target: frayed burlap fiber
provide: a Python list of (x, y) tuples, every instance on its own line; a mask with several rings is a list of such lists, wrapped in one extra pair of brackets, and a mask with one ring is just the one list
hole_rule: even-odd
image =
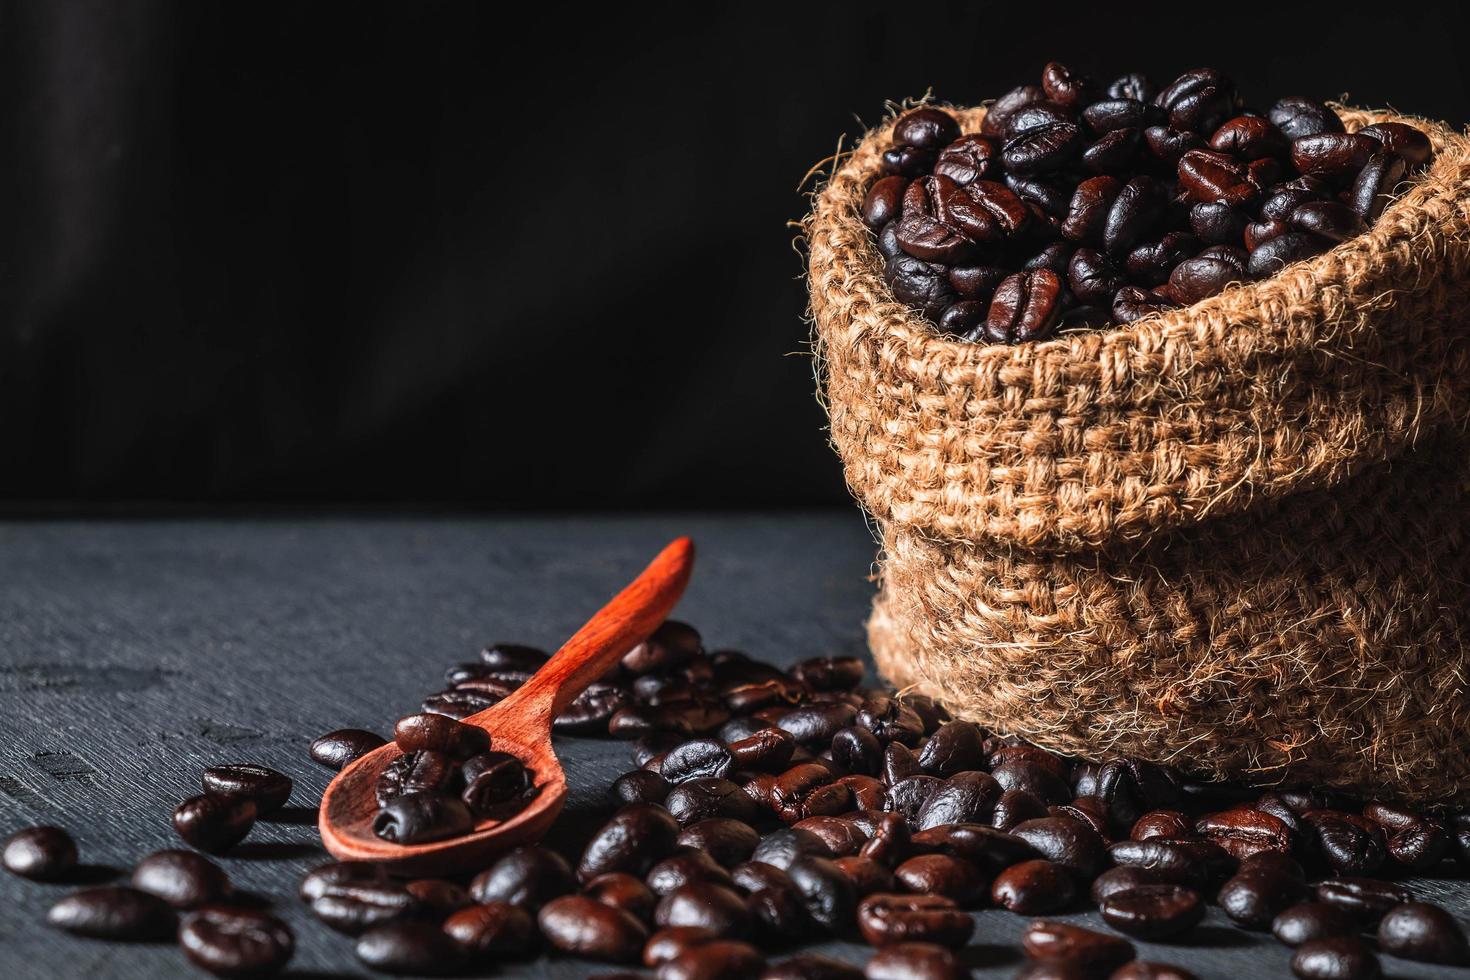
[[(940, 698), (955, 713), (1054, 750), (1091, 757), (1124, 753), (1173, 764), (1202, 777), (1319, 784), (1418, 802), (1470, 799), (1470, 445), (1470, 142), (1447, 127), (1386, 112), (1340, 109), (1348, 129), (1399, 118), (1430, 133), (1436, 160), (1366, 234), (1258, 283), (1235, 286), (1204, 302), (1124, 326), (1007, 348), (948, 340), (894, 298), (881, 277), (881, 256), (858, 214), (893, 122), (871, 131), (818, 191), (805, 228), (820, 380), (848, 483), (880, 532), (882, 582), (868, 633), (878, 665), (894, 682)], [(964, 131), (977, 131), (984, 109), (957, 110)]]

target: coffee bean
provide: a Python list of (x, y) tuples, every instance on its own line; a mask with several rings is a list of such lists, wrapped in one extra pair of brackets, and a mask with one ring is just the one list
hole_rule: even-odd
[(610, 871), (623, 871), (641, 876), (657, 861), (668, 855), (674, 847), (680, 824), (666, 809), (649, 804), (632, 804), (619, 811), (593, 837), (584, 850), (577, 873), (582, 882)]
[(1142, 841), (1129, 840), (1117, 842), (1109, 846), (1108, 853), (1113, 863), (1121, 867), (1140, 867), (1161, 876), (1164, 881), (1194, 887), (1202, 887), (1208, 882), (1209, 874), (1204, 862), (1187, 847), (1162, 838), (1152, 838)]
[(1169, 874), (1148, 868), (1128, 866), (1120, 866), (1105, 871), (1092, 881), (1090, 894), (1094, 902), (1099, 904), (1112, 895), (1144, 885), (1176, 883)]
[(426, 878), (413, 880), (404, 884), (404, 888), (416, 901), (424, 915), (436, 919), (444, 918), (471, 904), (471, 900), (466, 889), (454, 882), (443, 879)]
[(785, 771), (796, 747), (796, 740), (790, 733), (780, 728), (769, 727), (760, 729), (743, 738), (730, 742), (728, 748), (736, 766), (746, 769), (777, 773)]
[(921, 853), (942, 853), (961, 858), (993, 875), (1017, 863), (1042, 856), (1040, 852), (1028, 842), (1012, 834), (981, 825), (970, 824), (945, 826), (917, 833), (911, 838), (914, 849)]
[(1246, 166), (1234, 157), (1210, 150), (1190, 150), (1181, 157), (1178, 164), (1179, 186), (1190, 202), (1222, 203), (1232, 207), (1246, 206), (1258, 196), (1258, 188), (1250, 181)]
[(484, 904), (504, 902), (534, 913), (551, 900), (576, 890), (576, 879), (568, 863), (556, 852), (542, 846), (525, 846), (510, 851), (473, 879), (470, 886), (470, 892), (475, 901)]
[(1183, 812), (1176, 810), (1151, 810), (1140, 816), (1131, 829), (1130, 836), (1135, 842), (1156, 838), (1167, 838), (1184, 836), (1192, 832), (1193, 823)]
[(480, 650), (480, 661), (494, 670), (513, 670), (533, 673), (546, 663), (549, 658), (547, 651), (526, 645), (509, 643), (493, 643)]
[(1006, 141), (1001, 153), (1001, 159), (1006, 168), (1020, 174), (1048, 173), (1058, 171), (1072, 162), (1080, 155), (1084, 142), (1081, 129), (1072, 122), (1060, 121), (1028, 129)]
[(835, 782), (832, 772), (824, 766), (812, 763), (795, 766), (777, 778), (771, 792), (771, 804), (778, 817), (787, 823), (794, 823), (807, 817), (819, 815), (834, 815), (850, 808), (852, 798), (849, 788)]
[(1243, 872), (1230, 879), (1221, 887), (1216, 900), (1224, 913), (1234, 922), (1243, 928), (1263, 930), (1271, 926), (1279, 914), (1305, 897), (1306, 887), (1301, 881), (1278, 874), (1258, 870)]
[(192, 909), (224, 899), (231, 892), (231, 883), (226, 872), (213, 862), (195, 852), (179, 850), (161, 850), (148, 855), (135, 867), (131, 881), (134, 888), (159, 897), (175, 908)]
[(644, 922), (650, 921), (659, 897), (638, 878), (623, 872), (611, 872), (592, 879), (583, 887), (583, 895), (627, 912)]
[[(648, 639), (638, 644), (623, 657), (621, 662), (624, 669), (634, 674), (646, 674), (656, 671), (667, 671), (701, 655), (703, 651), (702, 638), (697, 630), (688, 624), (677, 620), (667, 620), (658, 627)], [(902, 189), (894, 189), (890, 203), (889, 217), (895, 216)], [(887, 218), (876, 223), (880, 226)]]
[(1138, 176), (1128, 181), (1119, 192), (1107, 214), (1103, 228), (1103, 246), (1109, 254), (1117, 256), (1124, 255), (1135, 245), (1152, 237), (1158, 223), (1163, 218), (1167, 205), (1167, 198), (1161, 185), (1151, 176)]
[(894, 126), (893, 138), (896, 143), (927, 149), (940, 149), (960, 136), (960, 127), (952, 115), (940, 109), (925, 106), (911, 110), (900, 117)]
[(334, 887), (361, 884), (387, 884), (390, 878), (381, 865), (367, 862), (331, 862), (312, 869), (301, 880), (299, 890), (300, 899), (309, 904)]
[(1312, 233), (1335, 242), (1344, 241), (1361, 233), (1366, 228), (1360, 216), (1348, 206), (1336, 201), (1314, 201), (1302, 204), (1292, 212), (1290, 220), (1292, 226), (1300, 231)]
[(276, 770), (253, 764), (232, 764), (210, 767), (202, 773), (202, 782), (205, 793), (211, 795), (247, 797), (255, 803), (258, 816), (264, 816), (278, 810), (287, 803), (293, 786), (291, 779)]
[(857, 709), (850, 704), (839, 703), (823, 705), (809, 705), (793, 709), (782, 714), (777, 727), (788, 732), (799, 743), (806, 746), (828, 746), (838, 731), (853, 724), (857, 717)]
[(450, 975), (459, 971), (465, 960), (465, 953), (438, 925), (428, 922), (405, 920), (375, 926), (361, 935), (355, 947), (356, 954), (361, 961), (376, 971), (400, 975)]
[(566, 895), (551, 900), (539, 910), (538, 919), (540, 930), (550, 945), (560, 952), (579, 957), (619, 963), (636, 963), (648, 934), (646, 928), (634, 917), (628, 913), (583, 896)]
[(1104, 840), (1087, 825), (1073, 819), (1062, 817), (1047, 817), (1024, 822), (1012, 829), (1012, 835), (1024, 841), (1041, 854), (1077, 875), (1090, 880), (1102, 869), (1108, 853)]
[(384, 875), (378, 880), (354, 880), (350, 878), (322, 883), (318, 894), (310, 900), (311, 909), (320, 920), (334, 930), (350, 935), (359, 935), (368, 929), (389, 922), (416, 916), (422, 911), (422, 902), (402, 885), (389, 879)]
[(851, 882), (834, 863), (826, 858), (805, 854), (793, 860), (785, 870), (796, 887), (813, 922), (829, 932), (836, 933), (848, 927), (852, 920), (857, 902), (856, 892)]
[(1081, 248), (1074, 253), (1069, 264), (1067, 282), (1074, 297), (1081, 303), (1103, 303), (1110, 304), (1114, 295), (1126, 282), (1122, 272), (1106, 257), (1090, 248)]
[(821, 838), (832, 857), (855, 855), (868, 838), (866, 815), (856, 812), (845, 814), (841, 818), (833, 816), (814, 816), (795, 823), (792, 828), (808, 831)]
[(433, 792), (413, 792), (396, 797), (383, 806), (374, 818), (372, 826), (374, 834), (387, 841), (400, 844), (416, 844), (453, 837), (470, 831), (474, 825), (474, 817), (463, 801), (458, 798)]
[(185, 842), (198, 849), (213, 853), (225, 850), (242, 840), (254, 825), (257, 811), (254, 801), (245, 797), (228, 797), (201, 795), (187, 799), (173, 810), (172, 823), (177, 833)]
[(975, 924), (971, 916), (946, 897), (933, 895), (874, 894), (863, 900), (858, 907), (857, 916), (858, 925), (863, 937), (872, 946), (882, 946), (911, 942), (927, 942), (956, 948), (963, 947), (974, 932)]
[(1164, 126), (1149, 126), (1144, 131), (1144, 139), (1150, 153), (1160, 165), (1173, 170), (1186, 152), (1207, 147), (1206, 141), (1198, 133), (1178, 130)]
[(1109, 976), (1109, 980), (1196, 980), (1195, 974), (1175, 965), (1139, 960), (1135, 960), (1117, 969)]
[[(1046, 804), (1033, 793), (1025, 789), (1017, 788), (1004, 791), (996, 802), (990, 824), (997, 830), (1008, 831), (1023, 822), (1048, 815)], [(1120, 295), (1127, 291), (1120, 289)]]
[(860, 898), (875, 893), (890, 893), (896, 891), (897, 885), (893, 872), (878, 860), (867, 856), (854, 855), (835, 858), (833, 862), (852, 884), (856, 895)]
[(1385, 150), (1374, 154), (1358, 174), (1348, 194), (1348, 202), (1353, 209), (1366, 223), (1371, 224), (1377, 220), (1394, 196), (1407, 171), (1406, 161), (1396, 153)]
[(380, 808), (401, 796), (411, 793), (449, 793), (458, 790), (461, 778), (460, 768), (446, 754), (431, 750), (422, 750), (401, 755), (384, 767), (375, 784), (375, 795)]
[(443, 931), (463, 952), (469, 960), (492, 964), (502, 957), (516, 958), (527, 954), (532, 948), (536, 937), (535, 926), (531, 915), (523, 908), (500, 900), (468, 906), (450, 915), (443, 923)]
[(718, 936), (726, 938), (737, 938), (745, 935), (750, 925), (750, 912), (741, 896), (729, 888), (708, 882), (694, 881), (680, 886), (661, 897), (654, 914), (654, 921), (659, 927), (692, 926), (706, 929)]
[(867, 963), (864, 974), (867, 980), (964, 980), (969, 977), (969, 970), (945, 947), (932, 943), (912, 942), (885, 946), (878, 950)]
[(985, 762), (984, 743), (984, 734), (978, 726), (971, 722), (951, 721), (939, 727), (924, 746), (919, 755), (919, 764), (926, 773), (939, 777), (950, 777), (960, 773), (981, 769)]
[(1211, 149), (1243, 161), (1252, 161), (1264, 158), (1284, 156), (1289, 152), (1289, 141), (1272, 122), (1257, 116), (1239, 116), (1224, 123), (1215, 131), (1210, 140)]
[(283, 969), (294, 953), (294, 935), (286, 924), (274, 916), (260, 910), (223, 906), (209, 906), (192, 913), (183, 920), (178, 933), (178, 941), (188, 959), (197, 966), (217, 976), (231, 978), (272, 976)]
[(1134, 948), (1128, 941), (1078, 926), (1046, 920), (1033, 920), (1022, 938), (1023, 949), (1029, 958), (1040, 961), (1073, 965), (1095, 972), (1106, 973), (1134, 958)]
[[(876, 775), (882, 769), (883, 747), (877, 736), (866, 728), (850, 726), (841, 730), (834, 735), (831, 745), (833, 761), (846, 770), (859, 774)], [(941, 318), (941, 329), (947, 329), (946, 324), (952, 312), (963, 305), (979, 311), (979, 304), (957, 304)]]
[(708, 943), (692, 946), (659, 967), (659, 980), (744, 980), (758, 975), (765, 965), (765, 959), (755, 947), (743, 942), (724, 940), (715, 940)]
[(1291, 145), (1291, 159), (1298, 171), (1305, 175), (1332, 181), (1351, 179), (1366, 165), (1373, 154), (1383, 149), (1383, 144), (1369, 136), (1358, 133), (1327, 132), (1294, 139)]
[(1375, 927), (1384, 914), (1397, 905), (1414, 901), (1412, 893), (1402, 886), (1389, 882), (1368, 878), (1344, 877), (1333, 880), (1323, 881), (1316, 886), (1316, 896), (1318, 900), (1341, 908), (1355, 915), (1365, 927)]
[(10, 873), (38, 881), (53, 881), (62, 878), (76, 867), (78, 856), (76, 844), (66, 831), (58, 827), (42, 825), (23, 829), (10, 836), (6, 841), (0, 861)]
[(1075, 881), (1070, 872), (1049, 860), (1038, 859), (1019, 863), (1003, 871), (992, 883), (991, 898), (995, 904), (1015, 913), (1025, 915), (1039, 915), (1062, 911), (1074, 901), (1076, 893)]
[(696, 739), (679, 744), (666, 754), (659, 768), (660, 773), (671, 783), (676, 784), (699, 778), (722, 778), (728, 775), (735, 764), (734, 756), (720, 741), (713, 739)]
[(490, 739), (485, 731), (438, 714), (422, 713), (400, 718), (395, 727), (395, 741), (404, 753), (427, 751), (439, 752), (456, 759), (464, 759), (490, 749)]
[[(556, 733), (591, 735), (606, 733), (610, 721), (616, 713), (628, 703), (630, 696), (626, 688), (619, 684), (604, 682), (595, 682), (575, 698), (553, 721), (553, 729)], [(662, 726), (673, 727), (679, 724), (686, 734), (694, 734), (693, 720), (706, 723), (719, 716), (712, 712), (703, 716), (688, 710), (682, 712), (667, 710), (668, 706), (663, 706), (665, 710), (656, 714), (656, 722)], [(717, 728), (726, 718), (720, 718), (710, 729)]]
[(645, 879), (648, 886), (658, 896), (666, 895), (687, 884), (704, 882), (727, 886), (733, 883), (729, 874), (710, 854), (690, 848), (682, 848), (670, 856), (656, 863), (649, 870)]
[(1397, 154), (1403, 158), (1409, 168), (1417, 168), (1427, 165), (1433, 156), (1433, 150), (1429, 138), (1420, 130), (1407, 124), (1395, 122), (1383, 122), (1366, 126), (1358, 131), (1360, 135), (1368, 136), (1379, 142), (1383, 149)]
[(1002, 95), (990, 105), (982, 122), (982, 132), (988, 135), (999, 135), (1004, 133), (1011, 117), (1024, 107), (1047, 99), (1045, 92), (1039, 85), (1020, 85)]
[(1381, 970), (1376, 956), (1362, 940), (1351, 936), (1340, 936), (1332, 938), (1312, 940), (1299, 945), (1291, 960), (1291, 968), (1294, 974), (1303, 980), (1374, 980), (1381, 976)]
[(903, 888), (914, 893), (942, 895), (964, 906), (974, 905), (985, 894), (988, 882), (975, 865), (961, 858), (945, 854), (923, 854), (906, 860), (895, 868), (895, 877)]
[(1286, 97), (1277, 101), (1268, 112), (1268, 120), (1279, 129), (1287, 139), (1294, 139), (1326, 133), (1343, 133), (1343, 126), (1337, 114), (1322, 103), (1302, 97)]
[(55, 903), (48, 912), (47, 921), (49, 925), (77, 935), (108, 940), (144, 942), (171, 939), (174, 933), (176, 922), (174, 910), (160, 898), (133, 888), (114, 886), (103, 886), (74, 892)]
[(1353, 913), (1336, 905), (1318, 901), (1294, 904), (1279, 913), (1271, 924), (1271, 932), (1283, 944), (1294, 947), (1313, 940), (1356, 934), (1359, 930), (1359, 922)]
[(670, 791), (663, 805), (679, 824), (687, 825), (712, 817), (728, 817), (749, 823), (758, 819), (759, 809), (757, 802), (740, 786), (727, 779), (717, 778), (699, 778), (680, 784)]
[(373, 733), (357, 729), (340, 729), (328, 733), (311, 742), (310, 753), (312, 759), (322, 765), (334, 770), (341, 770), (357, 759), (386, 744), (386, 740)]
[(980, 179), (999, 176), (1001, 143), (993, 137), (980, 134), (967, 134), (957, 138), (939, 153), (934, 166), (934, 175), (947, 177), (960, 186), (966, 186)]
[(642, 961), (645, 966), (656, 967), (665, 962), (670, 961), (689, 949), (714, 941), (718, 938), (717, 934), (708, 929), (694, 926), (676, 926), (655, 931), (649, 938), (643, 949)]
[(987, 315), (985, 330), (986, 337), (995, 343), (1016, 343), (1043, 339), (1054, 331), (1061, 312), (1061, 280), (1050, 269), (1012, 274), (997, 287)]
[(1377, 935), (1379, 949), (1401, 958), (1424, 962), (1451, 964), (1463, 964), (1470, 960), (1470, 953), (1464, 931), (1454, 917), (1438, 906), (1422, 902), (1408, 902), (1392, 907), (1378, 924)]
[(423, 712), (440, 715), (456, 720), (467, 718), (496, 704), (501, 699), (477, 691), (459, 690), (449, 690), (425, 698), (419, 706)]
[(1171, 884), (1141, 885), (1141, 886), (1109, 896), (1100, 906), (1100, 913), (1108, 924), (1119, 931), (1138, 938), (1153, 940), (1177, 936), (1195, 927), (1204, 917), (1205, 907), (1198, 894), (1191, 889)]
[(708, 818), (689, 825), (680, 831), (676, 839), (676, 845), (692, 848), (706, 853), (722, 866), (731, 867), (748, 860), (760, 841), (760, 836), (748, 823), (730, 818)]
[(1217, 71), (1208, 67), (1186, 72), (1158, 94), (1154, 101), (1168, 113), (1168, 125), (1176, 130), (1213, 131), (1236, 109), (1234, 84)]

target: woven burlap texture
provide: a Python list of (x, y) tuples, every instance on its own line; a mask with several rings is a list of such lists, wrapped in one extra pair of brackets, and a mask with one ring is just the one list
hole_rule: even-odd
[[(1447, 127), (1387, 112), (1340, 109), (1349, 130), (1380, 120), (1406, 120), (1430, 132), (1437, 159), (1366, 234), (1271, 278), (1132, 325), (1012, 347), (972, 345), (944, 338), (892, 297), (859, 210), (891, 131), (891, 121), (869, 133), (819, 190), (805, 227), (821, 387), (849, 485), (880, 531), (882, 587), (868, 631), (879, 666), (897, 682), (937, 696), (959, 714), (1056, 750), (1092, 757), (1122, 753), (1173, 763), (1201, 776), (1271, 782), (1305, 780), (1421, 801), (1470, 797), (1470, 702), (1466, 693), (1470, 606), (1462, 442), (1470, 398), (1470, 143)], [(966, 132), (978, 129), (984, 109), (954, 110)]]

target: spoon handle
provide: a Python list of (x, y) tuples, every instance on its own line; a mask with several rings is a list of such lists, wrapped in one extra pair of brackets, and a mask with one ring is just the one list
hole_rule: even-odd
[[(636, 644), (646, 639), (667, 618), (687, 586), (694, 559), (694, 543), (687, 537), (679, 537), (666, 546), (640, 574), (579, 629), (527, 682), (494, 707), (480, 713), (484, 717), (518, 715), (538, 723), (542, 731), (549, 731), (551, 722), (572, 700), (606, 672)], [(478, 715), (463, 720), (472, 724), (481, 719)]]

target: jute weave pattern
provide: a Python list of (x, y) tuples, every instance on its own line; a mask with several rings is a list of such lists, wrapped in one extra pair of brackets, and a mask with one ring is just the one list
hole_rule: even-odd
[[(1470, 799), (1470, 569), (1466, 424), (1470, 419), (1470, 141), (1443, 126), (1406, 118), (1430, 134), (1437, 159), (1368, 233), (1260, 283), (1232, 287), (1202, 303), (1127, 326), (1007, 348), (946, 340), (892, 297), (859, 209), (888, 140), (892, 121), (868, 134), (819, 192), (805, 226), (823, 392), (849, 484), (880, 530), (882, 587), (868, 631), (878, 664), (893, 680), (937, 696), (959, 714), (1061, 751), (1084, 755), (1127, 753), (1177, 764), (1200, 775), (1270, 781), (1305, 779), (1414, 800)], [(1402, 117), (1386, 112), (1339, 110), (1349, 129)], [(983, 108), (956, 112), (965, 131), (978, 130)]]

